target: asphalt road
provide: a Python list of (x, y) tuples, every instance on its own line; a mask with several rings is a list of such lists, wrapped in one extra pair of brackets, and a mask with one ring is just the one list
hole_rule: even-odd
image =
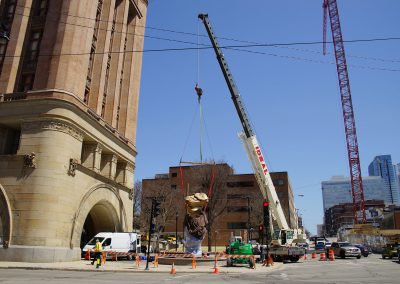
[(209, 281), (213, 283), (255, 283), (342, 283), (371, 283), (375, 284), (394, 283), (400, 283), (400, 265), (396, 260), (381, 259), (379, 255), (371, 255), (368, 257), (359, 259), (338, 259), (334, 261), (322, 261), (309, 259), (302, 262), (285, 264), (274, 270), (268, 270), (268, 268), (259, 267), (255, 270), (248, 270), (248, 272), (231, 272), (222, 274), (200, 273), (180, 273), (173, 275), (166, 273), (148, 272), (144, 273), (110, 272), (86, 272), (51, 270), (4, 269), (0, 269), (0, 283), (27, 283), (31, 284), (42, 283), (155, 283), (185, 283), (204, 284)]

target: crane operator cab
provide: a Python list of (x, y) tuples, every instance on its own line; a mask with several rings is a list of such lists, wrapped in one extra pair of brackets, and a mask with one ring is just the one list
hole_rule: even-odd
[(276, 229), (274, 232), (272, 243), (273, 245), (286, 246), (291, 245), (293, 241), (294, 235), (294, 231), (292, 230)]

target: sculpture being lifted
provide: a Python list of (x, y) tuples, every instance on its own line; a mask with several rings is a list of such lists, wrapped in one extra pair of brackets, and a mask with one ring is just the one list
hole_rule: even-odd
[(196, 193), (196, 194), (185, 197), (186, 209), (186, 213), (184, 222), (185, 238), (185, 248), (187, 253), (191, 253), (197, 256), (202, 256), (201, 244), (205, 237), (207, 230), (208, 221), (204, 211), (205, 206), (208, 204), (208, 196), (204, 193)]

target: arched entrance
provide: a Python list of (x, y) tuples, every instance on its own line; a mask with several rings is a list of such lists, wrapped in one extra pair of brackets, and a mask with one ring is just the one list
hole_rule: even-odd
[(74, 218), (72, 228), (70, 243), (70, 248), (80, 248), (95, 235), (99, 232), (119, 232), (127, 230), (127, 217), (123, 202), (117, 189), (107, 184), (99, 184), (90, 189), (83, 197)]
[(6, 247), (10, 244), (12, 227), (11, 212), (10, 204), (5, 191), (1, 185), (0, 186), (0, 246)]
[(93, 237), (100, 232), (116, 232), (121, 231), (120, 225), (118, 219), (117, 213), (111, 204), (107, 202), (103, 201), (96, 204), (90, 211), (84, 223), (82, 232), (81, 236), (80, 245), (81, 248)]

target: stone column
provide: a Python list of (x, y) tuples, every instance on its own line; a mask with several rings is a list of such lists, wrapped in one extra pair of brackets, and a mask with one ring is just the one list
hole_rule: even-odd
[(116, 175), (117, 163), (117, 156), (113, 154), (103, 154), (101, 157), (101, 175), (102, 175), (112, 180), (114, 180)]
[(83, 151), (82, 160), (82, 165), (89, 169), (90, 169), (98, 173), (100, 172), (100, 166), (102, 154), (102, 148), (100, 144), (96, 143), (86, 144), (86, 142), (83, 146), (83, 148), (82, 153)]
[(117, 164), (117, 171), (115, 179), (115, 181), (129, 188), (133, 188), (134, 166), (135, 167), (133, 163), (122, 162)]

